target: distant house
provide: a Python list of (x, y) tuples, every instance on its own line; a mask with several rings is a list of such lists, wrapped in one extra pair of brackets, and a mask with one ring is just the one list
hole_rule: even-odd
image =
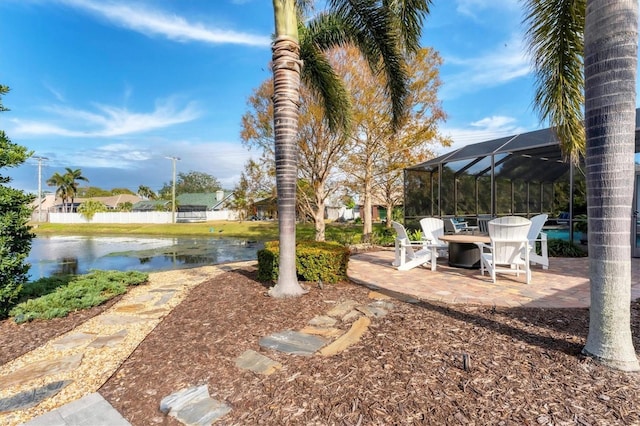
[[(108, 210), (118, 210), (121, 205), (127, 203), (134, 205), (142, 199), (139, 196), (130, 194), (121, 194), (109, 196), (81, 198), (74, 198), (72, 204), (69, 199), (65, 202), (60, 198), (52, 194), (44, 196), (41, 209), (51, 212), (59, 213), (66, 212), (77, 212), (77, 208), (83, 203), (90, 200), (100, 202), (106, 206)], [(36, 198), (34, 207), (37, 207), (38, 200)]]
[(253, 205), (251, 209), (253, 213), (251, 217), (253, 219), (265, 220), (263, 219), (273, 219), (277, 217), (277, 198), (272, 196), (256, 201)]
[(198, 222), (207, 220), (207, 212), (221, 211), (231, 209), (233, 198), (233, 192), (220, 190), (213, 193), (193, 193), (181, 194), (176, 197), (177, 211), (176, 222)]

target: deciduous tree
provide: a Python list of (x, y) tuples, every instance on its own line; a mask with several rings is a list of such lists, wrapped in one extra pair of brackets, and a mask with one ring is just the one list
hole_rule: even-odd
[[(176, 196), (187, 193), (213, 193), (223, 188), (218, 180), (218, 179), (211, 175), (203, 172), (191, 171), (187, 173), (180, 172), (177, 174), (175, 186)], [(158, 194), (161, 199), (172, 199), (172, 194), (173, 182), (164, 183)]]
[(353, 192), (359, 194), (362, 207), (361, 213), (363, 221), (363, 238), (369, 242), (372, 230), (372, 200), (375, 195), (386, 203), (388, 213), (387, 220), (390, 225), (392, 209), (402, 200), (403, 169), (433, 156), (432, 148), (436, 146), (448, 146), (451, 142), (438, 133), (438, 126), (446, 117), (436, 94), (441, 83), (437, 72), (442, 59), (431, 48), (422, 48), (406, 59), (409, 90), (405, 102), (407, 112), (404, 120), (395, 129), (392, 119), (392, 106), (384, 92), (384, 76), (373, 74), (366, 69), (363, 59), (355, 49), (347, 49), (337, 56), (335, 67), (344, 78), (353, 97), (353, 117), (355, 130), (352, 134), (343, 168), (348, 177), (346, 184), (351, 187)]

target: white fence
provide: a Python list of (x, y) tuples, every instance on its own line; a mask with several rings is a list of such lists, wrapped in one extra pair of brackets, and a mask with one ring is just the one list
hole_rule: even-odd
[[(172, 212), (159, 212), (153, 211), (151, 212), (100, 212), (95, 214), (92, 220), (88, 220), (78, 213), (48, 213), (48, 218), (50, 223), (64, 223), (68, 224), (79, 223), (149, 223), (160, 224), (172, 222)], [(223, 211), (216, 211), (206, 212), (206, 221), (227, 220), (234, 220), (237, 218), (235, 212), (227, 210)]]

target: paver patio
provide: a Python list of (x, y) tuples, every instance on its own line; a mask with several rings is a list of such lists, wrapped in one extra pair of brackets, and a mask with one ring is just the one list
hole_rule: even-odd
[[(429, 267), (419, 267), (406, 271), (399, 271), (391, 265), (394, 255), (393, 250), (382, 250), (351, 255), (347, 275), (353, 281), (375, 289), (382, 289), (418, 299), (436, 301), (453, 304), (474, 304), (503, 307), (518, 307), (575, 308), (588, 307), (590, 303), (588, 264), (588, 258), (550, 258), (549, 270), (544, 270), (538, 265), (532, 266), (532, 284), (526, 285), (524, 274), (519, 277), (512, 275), (498, 275), (497, 282), (493, 283), (487, 272), (483, 277), (479, 270), (457, 268), (448, 266), (446, 257), (438, 259), (437, 271), (431, 271)], [(631, 300), (640, 299), (640, 258), (633, 258), (631, 262), (632, 270)]]

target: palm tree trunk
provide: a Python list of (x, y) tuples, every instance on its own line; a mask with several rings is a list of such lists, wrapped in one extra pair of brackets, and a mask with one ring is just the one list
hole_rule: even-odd
[(276, 37), (273, 43), (274, 107), (274, 127), (277, 197), (279, 229), (279, 272), (277, 284), (268, 291), (270, 295), (276, 297), (285, 297), (296, 296), (306, 293), (297, 281), (296, 264), (296, 193), (297, 171), (297, 141), (301, 69), (295, 4), (295, 0), (273, 0), (276, 32)]
[(640, 366), (633, 346), (630, 325), (631, 256), (630, 237), (634, 172), (635, 104), (638, 33), (638, 0), (588, 0), (584, 33), (585, 101), (587, 192), (588, 200), (588, 229), (591, 301), (589, 331), (584, 353), (611, 367), (628, 371), (640, 370)]

